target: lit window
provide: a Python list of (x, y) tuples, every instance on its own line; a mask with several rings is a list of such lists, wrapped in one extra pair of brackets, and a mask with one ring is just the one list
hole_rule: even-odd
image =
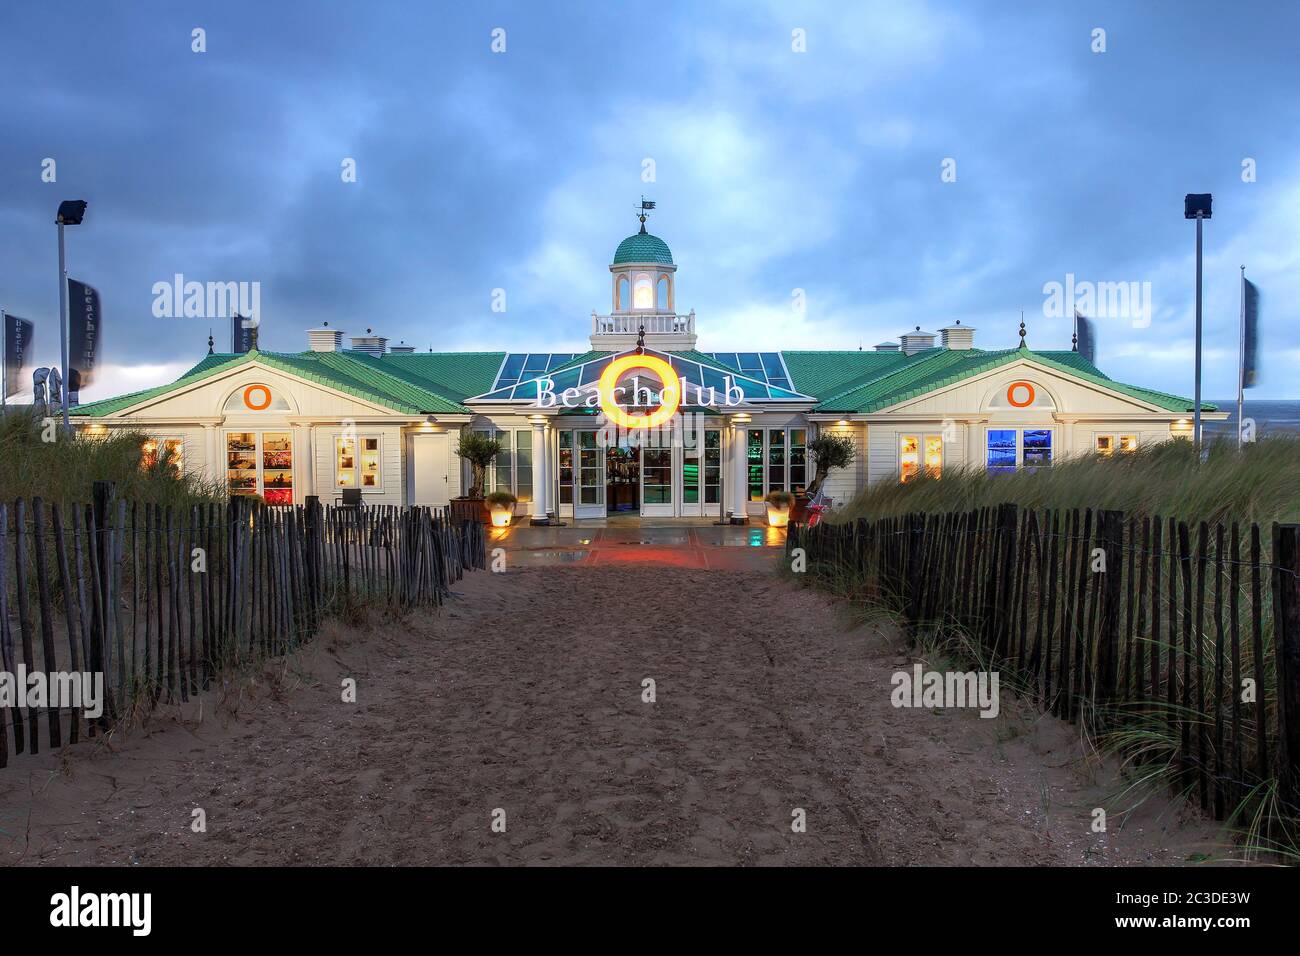
[(927, 475), (934, 478), (939, 478), (942, 472), (943, 454), (942, 436), (937, 434), (900, 436), (900, 481), (905, 482), (916, 475), (923, 467)]
[(919, 438), (915, 436), (900, 436), (900, 480), (905, 482), (915, 475), (919, 468)]
[(340, 488), (358, 488), (376, 490), (381, 486), (381, 472), (382, 464), (381, 443), (379, 437), (361, 437), (356, 439), (340, 437), (336, 439), (336, 486)]
[(633, 304), (635, 309), (651, 309), (654, 305), (654, 292), (650, 277), (645, 274), (639, 274), (636, 278), (634, 286), (634, 294)]
[(1095, 435), (1096, 454), (1108, 457), (1113, 455), (1117, 451), (1125, 454), (1135, 452), (1138, 447), (1138, 435)]
[(942, 437), (938, 435), (927, 435), (925, 439), (925, 468), (928, 475), (934, 478), (939, 478), (942, 472), (943, 450)]
[[(178, 475), (183, 469), (183, 439), (165, 439), (162, 443), (164, 458)], [(143, 443), (141, 447), (141, 462), (143, 470), (153, 470), (159, 464), (159, 443), (153, 438)]]

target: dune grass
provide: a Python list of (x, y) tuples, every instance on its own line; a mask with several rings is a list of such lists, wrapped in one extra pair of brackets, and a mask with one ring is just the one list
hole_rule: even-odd
[(219, 491), (194, 474), (178, 475), (162, 449), (153, 467), (142, 468), (142, 447), (149, 437), (141, 432), (113, 431), (103, 436), (64, 437), (61, 427), (49, 427), (44, 417), (21, 408), (0, 416), (0, 500), (39, 497), (50, 503), (90, 503), (95, 480), (113, 480), (118, 497), (130, 501), (180, 506), (219, 499)]
[(1115, 509), (1138, 515), (1158, 515), (1193, 522), (1239, 521), (1261, 523), (1300, 521), (1300, 436), (1277, 436), (1250, 443), (1239, 453), (1232, 439), (1209, 443), (1204, 460), (1199, 461), (1190, 442), (1178, 440), (1147, 446), (1133, 453), (1104, 457), (1091, 455), (1061, 460), (1048, 468), (993, 476), (981, 469), (947, 468), (940, 479), (920, 475), (904, 484), (891, 482), (869, 487), (827, 519), (833, 521), (896, 516), (914, 512), (958, 511), (1011, 502), (1023, 508), (1072, 508)]

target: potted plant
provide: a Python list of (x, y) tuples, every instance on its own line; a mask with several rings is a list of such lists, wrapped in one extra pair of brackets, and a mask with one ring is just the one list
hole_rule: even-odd
[(766, 496), (767, 519), (769, 527), (784, 527), (788, 524), (791, 508), (795, 501), (795, 497), (792, 493), (782, 490), (774, 490)]
[(514, 506), (517, 501), (516, 496), (507, 491), (498, 490), (487, 494), (485, 500), (490, 512), (491, 525), (496, 528), (504, 528), (510, 525)]
[(815, 499), (833, 468), (847, 468), (855, 462), (857, 451), (852, 435), (823, 432), (807, 443), (807, 453), (813, 456), (816, 466), (813, 480), (802, 494), (797, 495), (790, 517), (796, 524), (808, 524), (810, 503)]
[(485, 433), (469, 431), (461, 435), (455, 450), (456, 455), (471, 465), (471, 484), (466, 494), (451, 501), (452, 517), (457, 520), (473, 520), (487, 525), (490, 521), (490, 514), (483, 496), (483, 490), (486, 483), (487, 468), (504, 449), (503, 443)]

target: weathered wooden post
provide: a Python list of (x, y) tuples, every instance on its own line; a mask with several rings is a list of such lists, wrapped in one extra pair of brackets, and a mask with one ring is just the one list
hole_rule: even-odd
[(1278, 745), (1277, 768), (1280, 796), (1284, 803), (1296, 807), (1300, 793), (1300, 714), (1300, 524), (1275, 524), (1273, 528), (1273, 552), (1274, 640), (1277, 681)]

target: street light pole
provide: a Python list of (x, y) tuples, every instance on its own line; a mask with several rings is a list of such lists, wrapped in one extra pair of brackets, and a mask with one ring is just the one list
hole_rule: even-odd
[(65, 436), (70, 438), (72, 434), (69, 417), (69, 408), (67, 388), (70, 381), (69, 374), (67, 295), (67, 282), (64, 229), (65, 225), (81, 225), (87, 205), (83, 200), (70, 200), (61, 202), (56, 215), (56, 223), (58, 231), (59, 281), (59, 315), (62, 369), (62, 420)]
[(71, 432), (66, 387), (68, 380), (68, 331), (67, 308), (67, 280), (65, 262), (64, 222), (58, 220), (57, 227), (58, 236), (59, 278), (59, 311), (61, 358), (61, 370), (64, 386), (61, 396), (62, 406), (62, 422), (65, 436), (70, 436)]
[(1202, 365), (1202, 241), (1203, 215), (1198, 212), (1196, 220), (1196, 281), (1195, 304), (1195, 380), (1194, 403), (1194, 446), (1199, 453), (1202, 443), (1201, 400)]
[(1212, 194), (1186, 194), (1185, 199), (1184, 219), (1196, 219), (1196, 278), (1195, 301), (1195, 371), (1193, 439), (1195, 451), (1200, 452), (1202, 443), (1201, 385), (1202, 371), (1202, 243), (1203, 221), (1212, 218)]

